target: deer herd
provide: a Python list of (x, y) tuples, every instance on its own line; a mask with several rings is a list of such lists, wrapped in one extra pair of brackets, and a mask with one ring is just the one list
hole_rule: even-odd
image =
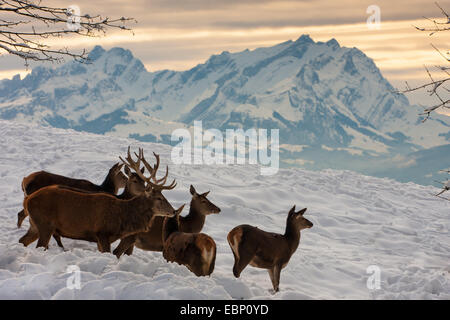
[[(22, 188), (24, 195), (23, 209), (18, 214), (17, 226), (20, 228), (25, 218), (29, 217), (29, 229), (19, 242), (26, 246), (37, 240), (37, 246), (47, 249), (52, 236), (60, 247), (64, 249), (61, 237), (96, 242), (99, 252), (111, 252), (111, 243), (121, 240), (113, 252), (119, 259), (122, 254), (131, 255), (135, 246), (142, 250), (162, 252), (164, 258), (168, 261), (184, 265), (197, 276), (210, 276), (214, 269), (216, 257), (216, 244), (212, 237), (201, 232), (207, 215), (220, 213), (220, 209), (207, 198), (209, 192), (198, 193), (194, 187), (190, 186), (191, 201), (188, 215), (181, 216), (184, 205), (175, 210), (161, 191), (174, 189), (176, 185), (175, 179), (168, 185), (168, 166), (164, 176), (158, 180), (156, 175), (160, 164), (160, 156), (154, 153), (156, 162), (152, 167), (145, 158), (142, 148), (133, 160), (129, 146), (127, 156), (111, 168), (102, 185), (97, 185), (86, 180), (75, 179), (42, 171), (33, 173), (23, 179)], [(285, 234), (270, 233), (249, 225), (240, 225), (229, 231), (227, 239), (235, 259), (233, 273), (235, 277), (239, 277), (244, 268), (248, 265), (268, 270), (275, 292), (279, 291), (280, 272), (288, 263), (299, 244), (301, 230), (314, 225), (303, 216), (307, 208), (295, 212), (295, 205), (288, 213)], [(121, 188), (125, 189), (121, 194), (117, 194)]]

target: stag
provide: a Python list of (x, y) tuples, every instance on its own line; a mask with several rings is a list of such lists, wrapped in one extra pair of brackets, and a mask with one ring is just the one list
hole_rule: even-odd
[(300, 230), (313, 227), (313, 223), (302, 216), (307, 209), (305, 208), (295, 213), (295, 206), (289, 211), (286, 223), (285, 234), (270, 233), (249, 225), (241, 225), (236, 227), (229, 232), (227, 238), (229, 244), (232, 250), (235, 260), (233, 268), (233, 273), (236, 278), (239, 278), (241, 273), (248, 264), (254, 267), (267, 269), (272, 283), (274, 292), (279, 292), (280, 272), (288, 263), (291, 257), (298, 247), (300, 240)]
[[(87, 191), (96, 192), (106, 192), (112, 194), (117, 194), (118, 190), (125, 187), (128, 178), (121, 172), (122, 164), (117, 163), (109, 170), (108, 174), (102, 184), (98, 185), (87, 180), (71, 178), (43, 171), (35, 172), (24, 178), (22, 182), (22, 189), (24, 193), (24, 198), (42, 188), (52, 185), (60, 185), (67, 186)], [(18, 213), (17, 227), (20, 228), (23, 221), (27, 216), (26, 211), (22, 210)]]
[(208, 276), (213, 272), (215, 264), (216, 254), (216, 245), (213, 239), (209, 236), (203, 233), (185, 233), (180, 230), (180, 209), (174, 217), (170, 218), (166, 217), (163, 224), (163, 257), (169, 262), (176, 262), (181, 265), (184, 265), (197, 276)]
[[(137, 174), (130, 171), (128, 167), (125, 167), (125, 173), (128, 178), (123, 192), (119, 195), (113, 195), (120, 199), (125, 199), (123, 200), (131, 199), (135, 195), (143, 193), (145, 189), (145, 183)], [(38, 232), (35, 226), (30, 222), (30, 226), (27, 233), (18, 241), (26, 246), (31, 242), (38, 238)], [(98, 191), (89, 191), (69, 186), (63, 185), (57, 185), (61, 188), (85, 193), (98, 193)], [(54, 232), (53, 237), (56, 241), (59, 247), (65, 250), (61, 240), (61, 237), (57, 231)], [(120, 168), (121, 169), (123, 165), (117, 166), (119, 164), (116, 164), (118, 170), (121, 174)], [(128, 147), (128, 157), (130, 157), (130, 147)], [(143, 166), (141, 171), (143, 174), (145, 169)], [(139, 149), (140, 155), (144, 150)], [(111, 169), (109, 174), (112, 175)]]
[[(139, 177), (146, 183), (144, 192), (140, 195), (127, 200), (123, 200), (111, 195), (103, 193), (88, 193), (58, 186), (51, 186), (40, 189), (25, 199), (24, 207), (30, 216), (30, 221), (34, 229), (38, 231), (38, 239), (37, 247), (48, 248), (49, 239), (55, 232), (64, 237), (75, 239), (97, 242), (99, 252), (110, 252), (110, 243), (136, 233), (147, 231), (154, 216), (173, 216), (176, 212), (167, 200), (162, 194), (162, 190), (170, 190), (176, 186), (175, 180), (169, 185), (165, 185), (168, 174), (168, 168), (164, 180), (153, 183), (156, 170), (147, 178), (139, 169), (140, 158), (136, 163), (129, 157), (128, 162), (120, 158), (125, 165), (134, 168)], [(36, 235), (32, 233), (32, 237), (20, 240), (26, 246), (35, 240)]]

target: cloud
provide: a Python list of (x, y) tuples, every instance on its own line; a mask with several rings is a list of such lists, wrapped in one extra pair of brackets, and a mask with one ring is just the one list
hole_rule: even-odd
[[(369, 15), (366, 11), (368, 6), (374, 4), (372, 0), (343, 0), (339, 1), (319, 0), (300, 1), (286, 0), (282, 1), (276, 0), (183, 0), (146, 0), (124, 1), (112, 0), (97, 2), (79, 0), (75, 3), (81, 8), (82, 12), (97, 13), (109, 16), (118, 16), (127, 15), (138, 19), (141, 26), (150, 27), (171, 28), (176, 27), (221, 29), (225, 27), (231, 29), (271, 27), (348, 24), (365, 22)], [(375, 4), (380, 7), (382, 21), (396, 21), (416, 19), (426, 16), (431, 17), (440, 16), (440, 10), (432, 3), (426, 0), (401, 0), (397, 1), (379, 0)]]
[(417, 163), (415, 158), (410, 158), (400, 155), (396, 155), (396, 156), (392, 158), (392, 162), (396, 165), (397, 168), (407, 168), (416, 165)]

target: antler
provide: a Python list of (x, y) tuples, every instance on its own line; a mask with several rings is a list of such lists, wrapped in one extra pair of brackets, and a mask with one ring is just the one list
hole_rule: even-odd
[(160, 158), (159, 155), (154, 152), (153, 153), (156, 159), (156, 163), (152, 169), (148, 163), (145, 158), (143, 152), (142, 153), (140, 159), (144, 164), (144, 165), (151, 173), (151, 175), (149, 179), (154, 181), (154, 183), (150, 181), (147, 182), (152, 185), (154, 189), (163, 190), (169, 190), (174, 189), (176, 185), (175, 178), (170, 185), (166, 186), (163, 185), (167, 182), (168, 174), (168, 166), (166, 166), (166, 173), (163, 178), (159, 179), (156, 178), (156, 174), (159, 167), (160, 162)]
[[(159, 167), (160, 162), (160, 158), (159, 155), (154, 152), (153, 153), (156, 159), (156, 163), (153, 167), (153, 169), (151, 166), (146, 160), (143, 153), (143, 149), (141, 154), (140, 152), (139, 158), (147, 169), (152, 174), (150, 178), (157, 184), (159, 184), (163, 185), (166, 183), (168, 175), (168, 166), (166, 166), (166, 173), (164, 177), (160, 179), (156, 179), (156, 173)], [(136, 152), (135, 155), (137, 156)]]
[(159, 166), (160, 158), (159, 160), (159, 155), (157, 155), (154, 153), (156, 159), (156, 163), (154, 167), (151, 166), (146, 160), (144, 156), (143, 150), (141, 151), (139, 155), (139, 159), (143, 162), (144, 165), (151, 174), (150, 179), (154, 179)]
[[(141, 171), (140, 168), (141, 157), (143, 154), (143, 149), (139, 148), (139, 156), (137, 155), (138, 160), (134, 161), (130, 153), (130, 147), (129, 145), (126, 160), (124, 160), (120, 155), (119, 158), (123, 163), (126, 166), (130, 169), (134, 170), (137, 175), (145, 182), (147, 182), (151, 179), (146, 177), (145, 176)], [(146, 189), (149, 188), (147, 185)]]
[[(129, 168), (132, 169), (137, 172), (140, 171), (140, 159), (138, 156), (138, 161), (134, 161), (131, 156), (130, 151), (130, 147), (129, 145), (126, 160), (126, 162), (120, 155), (119, 158), (122, 162), (125, 165)], [(141, 150), (138, 151), (141, 153)], [(142, 176), (141, 178), (143, 178)]]
[[(175, 179), (173, 181), (170, 185), (166, 186), (164, 184), (166, 183), (168, 175), (168, 165), (166, 168), (166, 173), (164, 177), (160, 179), (156, 179), (156, 174), (159, 167), (160, 161), (159, 155), (153, 152), (156, 159), (156, 164), (152, 167), (145, 159), (143, 149), (139, 147), (139, 155), (135, 154), (138, 158), (137, 162), (133, 160), (130, 154), (130, 147), (128, 147), (128, 152), (126, 162), (123, 158), (119, 157), (122, 162), (131, 169), (133, 169), (147, 184), (146, 188), (147, 190), (151, 188), (158, 190), (169, 190), (175, 188), (176, 184)], [(147, 169), (151, 173), (150, 177), (145, 177), (143, 173), (140, 170), (140, 165), (141, 161)], [(154, 179), (154, 182), (150, 181)]]

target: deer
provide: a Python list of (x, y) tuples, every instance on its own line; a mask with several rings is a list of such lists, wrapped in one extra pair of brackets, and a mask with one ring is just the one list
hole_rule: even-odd
[[(111, 252), (110, 243), (133, 234), (147, 231), (155, 216), (171, 217), (177, 212), (162, 194), (162, 190), (170, 190), (176, 187), (175, 179), (170, 185), (165, 185), (168, 174), (168, 167), (165, 176), (162, 180), (155, 180), (156, 170), (147, 178), (139, 169), (136, 173), (146, 182), (145, 190), (142, 194), (127, 200), (123, 200), (107, 193), (88, 193), (56, 185), (49, 186), (38, 190), (26, 198), (24, 202), (24, 208), (30, 217), (30, 223), (38, 232), (32, 236), (22, 241), (26, 246), (38, 238), (37, 247), (48, 249), (49, 238), (56, 232), (63, 237), (96, 242), (100, 252)], [(121, 157), (123, 164), (128, 165)], [(136, 165), (139, 167), (140, 158)], [(153, 184), (152, 179), (158, 182)]]
[[(143, 180), (135, 173), (131, 172), (129, 168), (125, 166), (125, 173), (128, 178), (123, 192), (119, 195), (114, 195), (119, 199), (131, 199), (134, 195), (141, 194), (145, 188), (145, 184)], [(33, 226), (30, 221), (30, 226), (27, 233), (18, 241), (26, 246), (27, 246), (30, 239), (37, 239), (38, 235), (38, 232), (34, 225)], [(100, 191), (85, 190), (70, 186), (63, 185), (59, 185), (60, 189), (61, 188), (87, 193), (97, 193)], [(65, 250), (58, 232), (53, 233), (53, 237), (56, 241), (59, 247)], [(118, 166), (120, 164), (115, 164), (108, 175), (113, 176), (113, 171), (117, 170), (121, 173), (120, 169), (122, 168), (122, 165)], [(130, 147), (128, 147), (128, 157), (131, 157), (130, 152)], [(139, 155), (143, 154), (143, 150), (139, 148)], [(140, 173), (144, 173), (145, 167), (143, 167)], [(107, 190), (103, 192), (108, 193)]]
[[(138, 195), (142, 194), (145, 190), (145, 183), (143, 179), (136, 173), (132, 172), (128, 166), (124, 166), (124, 170), (127, 180), (124, 189), (122, 193), (118, 195), (113, 194), (116, 198), (125, 200), (130, 199)], [(62, 188), (73, 190), (88, 193), (97, 193), (101, 191), (82, 190), (82, 189), (70, 186), (60, 185), (61, 189)], [(128, 147), (127, 158), (125, 158), (132, 162), (132, 158), (130, 152), (130, 147)], [(134, 153), (138, 158), (143, 157), (143, 149), (139, 147), (139, 155)], [(141, 167), (140, 171), (143, 175), (145, 172), (145, 167)], [(156, 155), (158, 158), (159, 160), (159, 155)]]
[[(200, 194), (196, 191), (194, 187), (190, 184), (190, 192), (192, 196), (189, 213), (186, 217), (180, 216), (179, 219), (179, 228), (181, 232), (190, 233), (198, 233), (202, 230), (207, 215), (220, 213), (221, 209), (211, 202), (207, 197), (210, 191)], [(133, 235), (122, 240), (113, 252), (118, 258), (124, 253), (131, 255), (135, 246), (143, 250), (150, 251), (155, 251), (159, 252), (163, 251), (163, 239), (162, 235), (164, 218), (159, 217), (155, 217), (149, 231)]]
[(267, 269), (273, 286), (274, 293), (279, 291), (280, 274), (282, 269), (285, 268), (298, 246), (300, 241), (300, 231), (313, 226), (312, 222), (303, 217), (307, 207), (295, 213), (295, 204), (290, 210), (287, 217), (285, 233), (281, 234), (267, 232), (250, 225), (240, 225), (232, 229), (228, 234), (227, 239), (233, 253), (235, 261), (233, 268), (233, 273), (236, 278), (239, 278), (241, 273), (249, 263), (252, 267)]
[(216, 255), (216, 245), (213, 239), (209, 236), (203, 233), (188, 233), (180, 231), (180, 215), (181, 210), (178, 210), (174, 217), (168, 217), (164, 218), (163, 229), (163, 257), (169, 262), (175, 262), (186, 267), (197, 276), (209, 276), (214, 270)]
[[(44, 187), (52, 185), (62, 185), (93, 192), (105, 192), (113, 194), (117, 194), (118, 190), (125, 187), (128, 179), (121, 171), (123, 164), (116, 163), (111, 168), (102, 184), (98, 185), (87, 180), (70, 178), (44, 171), (33, 172), (22, 180), (22, 189), (24, 193), (24, 198), (36, 191)], [(18, 214), (17, 228), (20, 228), (27, 215), (25, 211), (21, 210)]]

